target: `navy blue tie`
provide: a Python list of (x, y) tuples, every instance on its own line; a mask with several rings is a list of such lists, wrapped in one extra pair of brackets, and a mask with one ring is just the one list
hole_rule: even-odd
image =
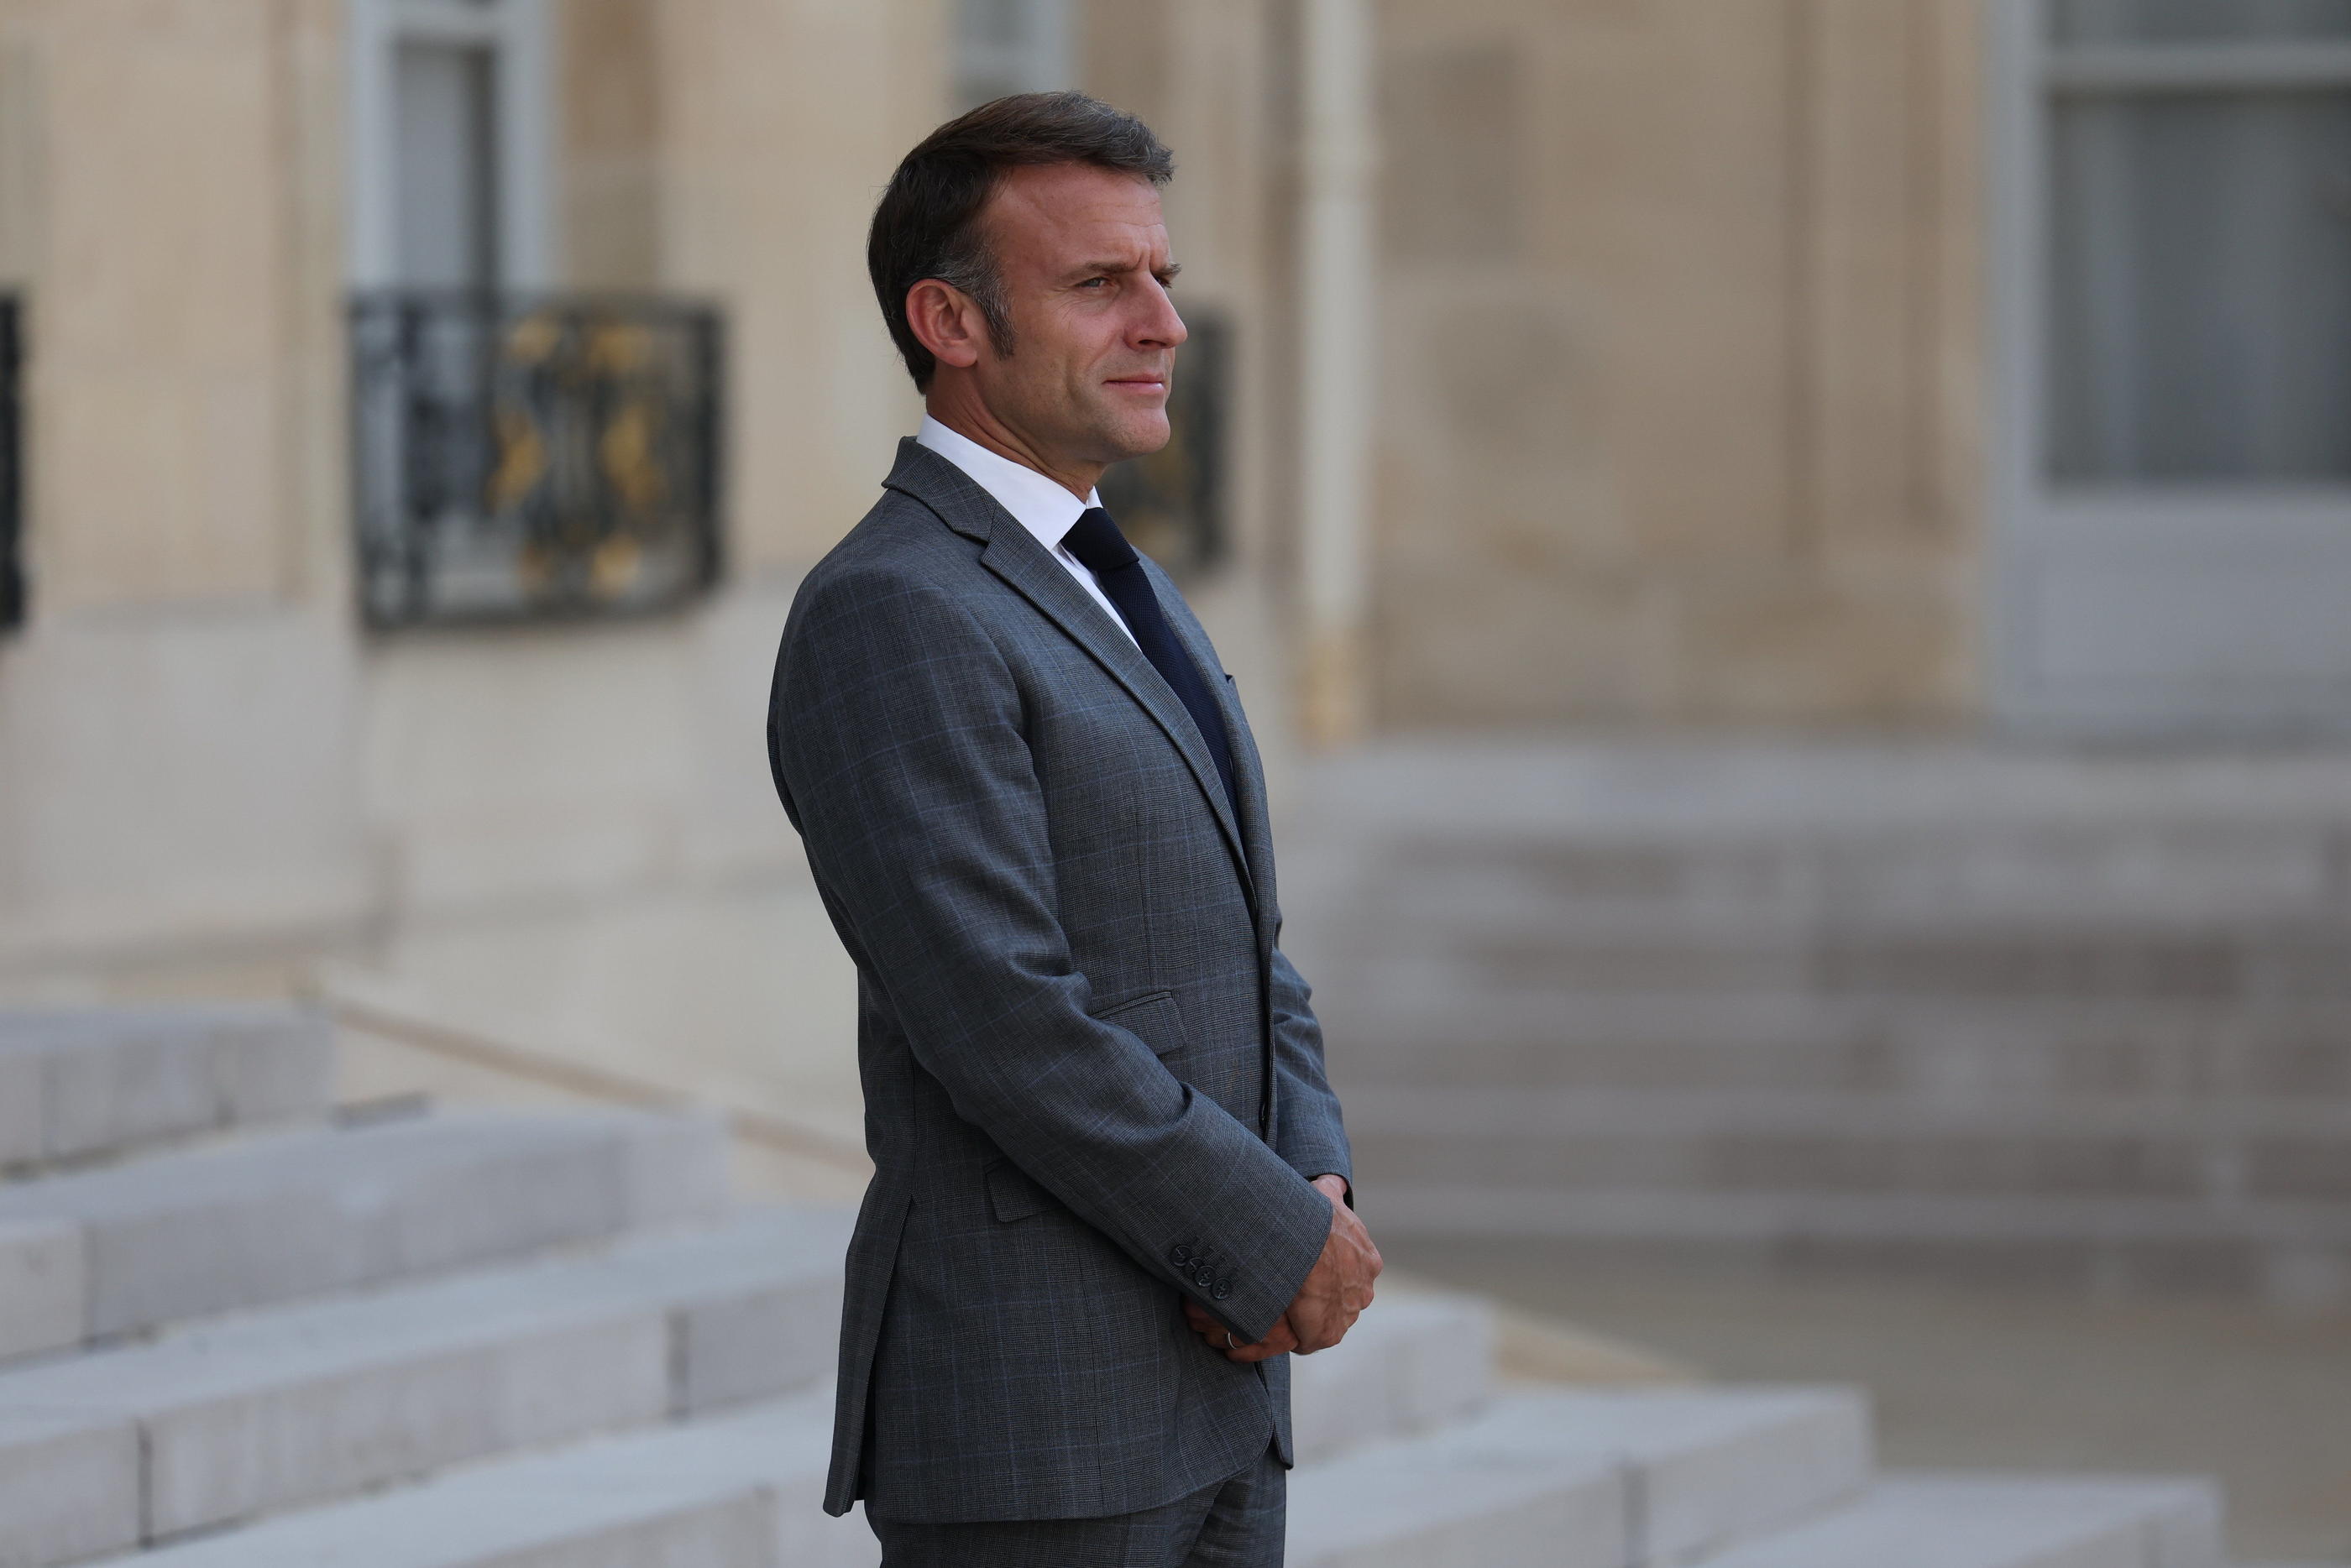
[(1104, 509), (1088, 508), (1061, 540), (1062, 545), (1094, 575), (1102, 590), (1117, 608), (1142, 651), (1182, 702), (1208, 746), (1238, 824), (1240, 812), (1228, 732), (1219, 709), (1193, 660), (1186, 653), (1160, 606), (1140, 558)]

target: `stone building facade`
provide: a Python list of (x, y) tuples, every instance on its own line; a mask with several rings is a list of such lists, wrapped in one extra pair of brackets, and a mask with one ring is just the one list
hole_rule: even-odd
[[(1083, 81), (1147, 114), (1184, 159), (1169, 206), (1186, 256), (1186, 298), (1225, 324), (1229, 354), (1222, 560), (1199, 590), (1229, 658), (1278, 732), (1284, 683), (1267, 597), (1285, 365), (1276, 312), (1286, 259), (1282, 100), (1296, 53), (1284, 8), (1259, 0), (955, 7), (934, 0), (0, 0), (0, 287), (24, 327), (24, 619), (0, 637), (0, 970), (27, 977), (122, 961), (332, 950), (409, 918), (763, 874), (798, 861), (759, 749), (768, 666), (796, 576), (861, 514), (920, 408), (880, 326), (862, 265), (865, 221), (896, 157), (997, 72)], [(371, 631), (356, 607), (352, 300), (421, 282), (562, 299), (614, 296), (710, 306), (724, 322), (722, 562), (716, 589), (658, 615)], [(416, 193), (435, 169), (458, 190)]]
[(1950, 726), (1980, 712), (1981, 385), (1980, 5), (1971, 0), (1433, 4), (1395, 0), (1383, 11), (1383, 385), (1375, 661), (1381, 714), (1392, 723)]
[[(2351, 84), (2351, 20), (2321, 0), (0, 0), (0, 286), (23, 325), (25, 622), (0, 635), (0, 965), (23, 971), (115, 955), (354, 940), (409, 915), (763, 873), (795, 858), (757, 750), (767, 661), (795, 577), (862, 510), (916, 405), (877, 322), (861, 267), (862, 225), (895, 156), (959, 103), (1009, 87), (1073, 82), (1143, 113), (1179, 152), (1169, 203), (1189, 311), (1221, 328), (1221, 551), (1192, 585), (1268, 736), (1322, 743), (1418, 729), (1711, 728), (2189, 737), (2340, 733), (2351, 713), (2351, 546), (2346, 363), (2324, 283), (2341, 240), (2322, 153)], [(715, 591), (659, 615), (381, 632), (357, 613), (350, 300), (422, 269), (517, 291), (696, 302), (724, 318), (722, 570)], [(441, 230), (402, 230), (410, 167), (444, 167)], [(450, 111), (402, 120), (411, 88)]]
[(1372, 674), (1384, 725), (1624, 726), (1981, 731), (2061, 741), (2339, 740), (2351, 723), (2351, 318), (2341, 140), (2351, 118), (2351, 11), (2317, 0), (1388, 0), (1381, 8), (1382, 340)]

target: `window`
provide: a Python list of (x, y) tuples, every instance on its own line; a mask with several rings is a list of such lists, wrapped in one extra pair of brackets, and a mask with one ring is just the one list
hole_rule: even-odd
[(548, 49), (543, 0), (351, 0), (352, 273), (360, 286), (489, 288), (543, 286), (549, 273)]
[(2048, 464), (2058, 482), (2156, 480), (2351, 481), (2351, 0), (2063, 0), (2050, 13), (2050, 288)]
[(707, 591), (720, 575), (722, 321), (710, 306), (683, 299), (568, 296), (552, 291), (547, 24), (551, 0), (351, 0), (351, 447), (358, 596), (367, 624), (381, 629), (470, 622), (612, 616), (665, 610)]
[(400, 281), (409, 286), (491, 287), (498, 281), (496, 132), (496, 59), (492, 48), (473, 43), (402, 42), (395, 50), (394, 93), (395, 247)]
[(2351, 0), (2027, 0), (1991, 8), (2001, 33), (1993, 113), (1997, 612), (1993, 634), (1995, 700), (2011, 719), (2078, 732), (2278, 732), (2351, 730)]
[(1007, 94), (1071, 88), (1076, 73), (1073, 0), (956, 0), (955, 107), (958, 112)]

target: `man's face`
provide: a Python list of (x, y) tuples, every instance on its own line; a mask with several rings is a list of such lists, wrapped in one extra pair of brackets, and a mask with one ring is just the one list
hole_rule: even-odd
[(1167, 292), (1175, 274), (1157, 190), (1144, 179), (1078, 163), (1016, 168), (993, 194), (979, 219), (998, 268), (1012, 329), (1013, 353), (1000, 358), (986, 347), (973, 370), (988, 410), (1052, 461), (1105, 464), (1159, 450), (1170, 436), (1165, 407), (1176, 349), (1187, 335)]

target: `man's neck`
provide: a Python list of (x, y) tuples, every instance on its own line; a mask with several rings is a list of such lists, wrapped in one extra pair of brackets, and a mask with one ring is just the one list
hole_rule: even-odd
[(946, 390), (935, 382), (926, 403), (926, 413), (940, 424), (996, 454), (1045, 476), (1083, 502), (1093, 493), (1107, 465), (1062, 462), (1058, 465), (1041, 454), (1033, 444), (990, 414), (978, 400), (943, 394)]

